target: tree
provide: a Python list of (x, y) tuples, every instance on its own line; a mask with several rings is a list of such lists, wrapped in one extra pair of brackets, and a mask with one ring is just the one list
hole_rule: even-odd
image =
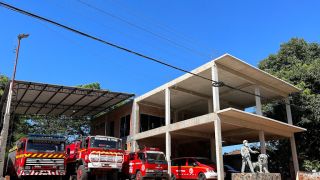
[[(279, 51), (275, 54), (271, 55), (259, 63), (259, 68), (295, 85), (301, 89), (301, 93), (293, 94), (290, 100), (294, 124), (306, 128), (307, 132), (300, 133), (295, 135), (296, 142), (300, 166), (306, 170), (310, 170), (310, 165), (315, 164), (314, 167), (320, 167), (319, 162), (312, 161), (319, 158), (320, 150), (320, 128), (320, 64), (320, 44), (316, 43), (309, 43), (302, 39), (294, 38), (288, 42), (281, 45)], [(269, 117), (276, 119), (286, 119), (285, 106), (283, 103), (275, 103), (264, 106), (264, 113)], [(278, 162), (284, 157), (289, 158), (288, 147), (289, 146), (287, 141), (277, 141), (272, 143), (273, 147), (273, 152), (279, 154), (280, 159), (274, 159), (278, 165), (283, 166), (288, 172), (288, 168), (287, 162)]]
[(6, 86), (9, 81), (8, 77), (4, 75), (0, 74), (0, 100), (4, 92)]

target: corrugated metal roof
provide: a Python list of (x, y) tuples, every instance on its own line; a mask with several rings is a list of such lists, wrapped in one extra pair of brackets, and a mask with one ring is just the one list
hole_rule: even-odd
[[(57, 85), (40, 83), (23, 81), (15, 81), (13, 88), (12, 106), (11, 109), (12, 113), (20, 115), (35, 115), (58, 116), (75, 117), (94, 116), (103, 112), (106, 112), (111, 109), (116, 105), (129, 99), (135, 95), (131, 94), (119, 92), (114, 92), (106, 90), (87, 89), (85, 88)], [(2, 97), (1, 107), (4, 113), (5, 101)], [(4, 95), (4, 97), (8, 94), (8, 86)]]

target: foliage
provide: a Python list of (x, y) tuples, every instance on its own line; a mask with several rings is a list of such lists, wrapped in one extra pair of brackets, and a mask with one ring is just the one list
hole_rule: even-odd
[(4, 92), (6, 86), (9, 81), (8, 77), (4, 75), (1, 75), (0, 73), (0, 100)]
[(320, 170), (320, 161), (318, 160), (309, 161), (311, 160), (305, 160), (303, 164), (304, 169), (308, 170), (306, 171), (311, 171), (316, 170), (314, 171), (319, 172)]
[[(293, 122), (296, 125), (306, 128), (308, 132), (300, 133), (295, 135), (300, 165), (305, 164), (311, 165), (308, 162), (319, 158), (320, 150), (320, 128), (320, 65), (320, 45), (317, 43), (309, 43), (302, 39), (294, 38), (289, 41), (289, 42), (282, 44), (279, 51), (275, 54), (273, 54), (259, 63), (259, 68), (295, 85), (301, 89), (301, 93), (293, 94), (291, 97), (291, 103)], [(273, 143), (274, 148), (273, 151), (277, 154), (279, 158), (274, 160), (288, 171), (289, 166), (285, 164), (284, 158), (290, 159), (289, 158), (291, 154), (290, 151), (288, 141), (280, 141)], [(285, 105), (279, 102), (277, 103), (269, 104), (264, 107), (264, 113), (269, 117), (281, 120), (286, 120)], [(308, 171), (307, 166), (303, 166)]]
[(93, 83), (82, 85), (78, 85), (77, 87), (85, 88), (90, 89), (99, 89), (97, 90), (101, 89), (100, 84), (100, 83), (95, 82)]

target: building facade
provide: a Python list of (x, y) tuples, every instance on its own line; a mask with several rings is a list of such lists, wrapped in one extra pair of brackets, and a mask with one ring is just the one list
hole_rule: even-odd
[[(193, 70), (191, 74), (185, 74), (159, 87), (136, 98), (132, 101), (92, 121), (92, 134), (103, 134), (123, 138), (127, 144), (128, 150), (135, 151), (139, 145), (158, 147), (165, 151), (170, 165), (170, 159), (183, 156), (200, 156), (209, 157), (217, 163), (218, 179), (223, 179), (223, 163), (222, 146), (241, 144), (244, 139), (254, 142), (260, 142), (262, 154), (266, 152), (265, 141), (286, 138), (290, 139), (295, 171), (298, 171), (298, 162), (294, 137), (294, 133), (305, 131), (305, 129), (292, 125), (292, 119), (289, 99), (289, 95), (300, 91), (298, 88), (265, 72), (260, 70), (229, 54), (225, 54)], [(274, 100), (285, 100), (286, 106), (287, 119), (275, 120), (263, 116), (261, 108), (262, 104)], [(248, 112), (253, 108), (255, 112)]]

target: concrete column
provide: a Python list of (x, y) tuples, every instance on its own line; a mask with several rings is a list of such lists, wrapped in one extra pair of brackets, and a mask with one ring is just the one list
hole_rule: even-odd
[[(171, 89), (167, 88), (165, 90), (165, 120), (166, 126), (170, 125), (171, 119), (171, 115), (170, 98), (170, 90)], [(166, 135), (166, 156), (168, 164), (168, 172), (171, 178), (171, 135), (168, 129), (167, 128)]]
[[(223, 180), (224, 178), (224, 169), (222, 151), (222, 146), (221, 127), (221, 121), (217, 114), (214, 114), (214, 120), (215, 136), (216, 164), (217, 168), (218, 180)], [(220, 110), (220, 103), (219, 92), (219, 88), (217, 87), (213, 87), (212, 85), (213, 104), (213, 112), (218, 113), (216, 112)], [(220, 81), (218, 79), (218, 70), (216, 64), (214, 64), (211, 69), (212, 80), (216, 81)]]
[(210, 137), (210, 143), (211, 157), (211, 161), (216, 162), (216, 150), (215, 152), (216, 148), (215, 143), (215, 139), (213, 135)]
[(213, 100), (212, 99), (208, 99), (208, 113), (212, 113), (213, 111)]
[(169, 131), (167, 131), (166, 134), (166, 156), (168, 164), (168, 172), (171, 178), (171, 135)]
[[(296, 175), (299, 170), (299, 166), (297, 153), (295, 140), (294, 135), (293, 133), (292, 136), (290, 138), (290, 142), (292, 154), (293, 163), (295, 172)], [(293, 124), (292, 117), (291, 109), (290, 105), (290, 101), (288, 97), (285, 99), (286, 105), (287, 120), (289, 124)]]
[[(255, 93), (256, 97), (255, 95), (256, 109), (256, 113), (257, 115), (261, 115), (262, 117), (262, 108), (260, 94), (260, 89), (259, 87), (255, 87)], [(266, 153), (265, 136), (264, 131), (259, 131), (259, 137), (260, 145), (260, 149), (261, 153), (266, 154)]]
[(171, 113), (170, 100), (170, 90), (171, 89), (167, 88), (165, 90), (165, 124), (168, 125), (170, 124), (171, 120), (171, 116), (170, 111)]
[(133, 125), (132, 134), (133, 140), (131, 146), (131, 151), (134, 152), (135, 152), (138, 145), (135, 139), (135, 135), (141, 131), (139, 131), (140, 127), (139, 122), (140, 116), (139, 105), (136, 101), (135, 99), (133, 103), (132, 114)]
[(174, 111), (174, 117), (173, 121), (174, 123), (178, 122), (178, 114), (179, 116), (178, 112), (179, 113), (176, 109), (176, 111)]

